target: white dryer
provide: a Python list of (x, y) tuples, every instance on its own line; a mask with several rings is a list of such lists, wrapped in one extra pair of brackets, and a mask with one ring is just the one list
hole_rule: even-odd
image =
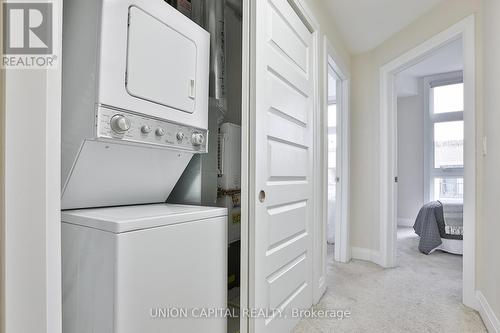
[(209, 54), (209, 34), (203, 29), (162, 0), (64, 0), (63, 37), (62, 164), (62, 205), (63, 209), (159, 202), (165, 201), (194, 153), (207, 153)]
[(197, 332), (216, 333), (226, 333), (226, 319), (220, 315), (204, 318), (202, 309), (226, 309), (227, 280), (226, 273), (227, 258), (226, 221), (226, 208), (221, 208), (160, 204), (64, 211), (62, 215), (63, 333), (129, 333), (178, 332), (193, 333)]

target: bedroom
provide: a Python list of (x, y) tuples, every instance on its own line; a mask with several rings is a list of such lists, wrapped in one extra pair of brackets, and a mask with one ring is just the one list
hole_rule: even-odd
[(438, 265), (442, 269), (435, 271), (456, 288), (450, 289), (450, 293), (461, 290), (462, 280), (463, 228), (464, 160), (464, 123), (463, 42), (461, 38), (448, 43), (418, 63), (400, 72), (396, 77), (397, 99), (397, 217), (398, 231), (397, 236), (398, 262), (409, 261), (425, 270), (432, 266)]

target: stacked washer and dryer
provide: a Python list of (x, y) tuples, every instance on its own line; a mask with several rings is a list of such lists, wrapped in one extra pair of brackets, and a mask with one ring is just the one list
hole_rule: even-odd
[(175, 317), (176, 309), (225, 308), (227, 279), (227, 213), (225, 208), (165, 204), (167, 198), (193, 156), (207, 152), (208, 124), (209, 34), (162, 0), (64, 0), (63, 36), (62, 199), (63, 332), (125, 333), (150, 332), (226, 332), (225, 318), (200, 319)]

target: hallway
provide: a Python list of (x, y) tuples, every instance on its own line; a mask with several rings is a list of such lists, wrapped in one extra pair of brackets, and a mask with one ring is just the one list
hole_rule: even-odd
[[(326, 293), (315, 308), (343, 310), (350, 311), (350, 318), (339, 320), (315, 319), (303, 319), (296, 328), (295, 333), (321, 333), (368, 332), (372, 333), (401, 332), (471, 332), (475, 333), (487, 332), (478, 313), (461, 304), (462, 285), (461, 287), (462, 257), (438, 251), (428, 256), (419, 253), (417, 249), (418, 239), (411, 228), (398, 229), (398, 267), (393, 269), (384, 269), (374, 264), (356, 259), (347, 265), (331, 261), (332, 253), (328, 254), (328, 285)], [(333, 251), (329, 246), (329, 252)]]

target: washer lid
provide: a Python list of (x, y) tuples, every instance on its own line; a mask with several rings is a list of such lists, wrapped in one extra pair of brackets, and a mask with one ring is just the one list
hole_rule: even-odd
[(62, 222), (84, 226), (110, 232), (117, 233), (146, 229), (163, 226), (216, 217), (227, 216), (227, 208), (180, 205), (160, 203), (160, 204), (139, 205), (115, 207), (62, 211)]

